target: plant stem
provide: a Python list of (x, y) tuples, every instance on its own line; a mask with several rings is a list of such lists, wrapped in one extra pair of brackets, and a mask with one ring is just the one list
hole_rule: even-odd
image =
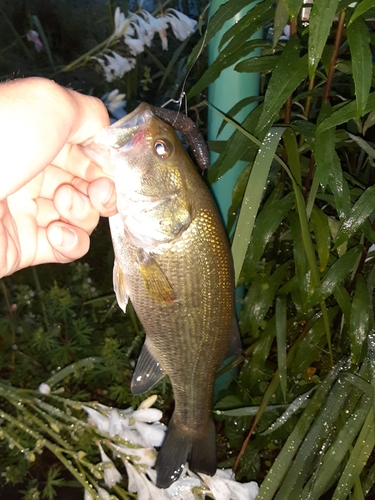
[(331, 90), (333, 79), (334, 74), (336, 66), (336, 62), (339, 50), (343, 29), (345, 18), (345, 10), (342, 10), (340, 14), (337, 29), (335, 40), (334, 51), (331, 58), (330, 65), (327, 77), (326, 85), (324, 91), (323, 98), (325, 101), (329, 101), (329, 97)]
[(50, 327), (44, 303), (42, 299), (42, 290), (39, 278), (35, 266), (31, 266), (33, 267), (31, 268), (35, 284), (39, 299), (40, 299), (40, 304), (42, 312), (42, 314), (46, 329), (49, 331)]

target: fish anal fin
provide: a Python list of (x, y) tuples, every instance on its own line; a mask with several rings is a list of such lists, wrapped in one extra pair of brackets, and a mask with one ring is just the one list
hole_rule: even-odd
[(234, 356), (242, 355), (243, 353), (242, 343), (237, 323), (235, 316), (233, 319), (232, 335), (230, 344), (228, 350), (224, 359)]
[(126, 279), (124, 274), (121, 269), (116, 260), (115, 261), (113, 271), (113, 283), (114, 289), (119, 307), (126, 313), (126, 307), (128, 302), (129, 296), (126, 285)]
[(166, 375), (160, 364), (151, 351), (151, 345), (147, 338), (141, 351), (131, 382), (131, 391), (133, 395), (138, 395), (148, 391), (150, 389), (160, 380)]
[(156, 302), (161, 303), (171, 303), (177, 298), (167, 277), (153, 256), (151, 256), (143, 251), (138, 260), (138, 263), (144, 285), (150, 298)]

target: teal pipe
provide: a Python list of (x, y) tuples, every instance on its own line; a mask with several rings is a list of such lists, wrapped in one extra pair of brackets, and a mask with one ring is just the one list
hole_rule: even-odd
[[(218, 79), (208, 86), (208, 102), (224, 113), (228, 112), (235, 104), (246, 97), (259, 95), (260, 79), (259, 73), (238, 73), (231, 66), (222, 71)], [(228, 172), (224, 176), (211, 186), (212, 192), (224, 223), (226, 224), (228, 211), (230, 207), (233, 188), (241, 172), (246, 167), (246, 162), (240, 161)], [(227, 21), (210, 42), (208, 48), (208, 65), (212, 64), (218, 54), (219, 42), (226, 31), (243, 17), (245, 13), (253, 7), (257, 2), (251, 2), (248, 7), (244, 8), (231, 19)], [(209, 108), (208, 113), (208, 141), (228, 140), (235, 129), (229, 123), (218, 136), (218, 131), (222, 122), (222, 118)], [(257, 104), (250, 104), (241, 110), (234, 118), (240, 124)], [(210, 9), (210, 18), (226, 0), (213, 0)], [(211, 151), (210, 156), (211, 165), (216, 160), (218, 154)], [(252, 38), (262, 38), (264, 30), (260, 29)], [(253, 52), (253, 56), (260, 55), (260, 49)]]
[[(233, 106), (246, 97), (259, 95), (260, 75), (256, 73), (237, 73), (232, 66), (222, 71), (219, 77), (208, 87), (208, 102), (224, 113), (228, 112)], [(216, 182), (211, 185), (211, 190), (225, 226), (228, 219), (227, 215), (232, 202), (232, 192), (235, 184), (240, 174), (247, 164), (243, 161), (238, 161), (235, 166)], [(253, 7), (257, 2), (252, 2), (231, 19), (226, 22), (221, 29), (210, 42), (208, 48), (208, 65), (212, 64), (218, 54), (219, 42), (226, 31), (241, 19), (245, 13)], [(218, 134), (222, 121), (219, 115), (209, 108), (208, 113), (208, 141), (223, 140), (228, 140), (236, 128), (228, 123), (223, 131)], [(220, 391), (228, 387), (232, 377), (237, 374), (237, 369), (233, 369), (218, 378), (215, 383), (214, 394), (214, 400), (216, 400)], [(232, 117), (240, 124), (257, 104), (250, 104), (241, 110), (237, 115)], [(210, 9), (209, 18), (213, 15), (226, 0), (213, 0)], [(216, 160), (218, 154), (211, 151), (210, 156), (211, 165)], [(264, 30), (260, 29), (252, 38), (262, 38)], [(237, 295), (243, 296), (243, 289), (237, 290)], [(255, 50), (253, 56), (260, 55), (260, 50)]]

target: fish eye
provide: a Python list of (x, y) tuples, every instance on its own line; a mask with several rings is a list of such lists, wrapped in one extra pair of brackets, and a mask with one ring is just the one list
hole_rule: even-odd
[(157, 155), (164, 159), (168, 158), (171, 152), (171, 148), (170, 147), (165, 141), (161, 140), (157, 140), (154, 145), (154, 148)]

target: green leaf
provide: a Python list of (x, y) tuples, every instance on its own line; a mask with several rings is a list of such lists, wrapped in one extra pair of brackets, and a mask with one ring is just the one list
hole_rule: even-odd
[[(283, 483), (286, 475), (289, 469), (295, 460), (295, 456), (308, 431), (315, 420), (319, 411), (323, 406), (330, 391), (342, 368), (342, 364), (340, 362), (331, 370), (324, 380), (319, 386), (316, 392), (309, 402), (303, 413), (293, 430), (288, 437), (282, 449), (275, 460), (270, 470), (260, 486), (259, 494), (256, 500), (272, 500), (276, 492)], [(293, 497), (286, 495), (284, 499)]]
[(356, 278), (356, 286), (352, 305), (352, 309), (350, 319), (350, 326), (349, 335), (351, 344), (352, 362), (354, 365), (358, 362), (365, 342), (369, 333), (370, 309), (369, 295), (365, 281), (362, 275), (358, 274)]
[(339, 306), (342, 311), (344, 316), (345, 324), (346, 324), (348, 328), (350, 324), (350, 317), (352, 304), (351, 303), (351, 299), (349, 294), (345, 287), (342, 285), (338, 285), (336, 289), (334, 291), (334, 296)]
[(315, 477), (310, 479), (306, 485), (301, 496), (301, 500), (319, 500), (332, 482), (336, 477), (336, 472), (344, 461), (347, 454), (351, 451), (353, 442), (357, 435), (360, 431), (369, 413), (371, 406), (371, 399), (363, 395), (360, 401), (354, 412), (345, 418), (345, 423), (335, 437), (334, 441), (325, 454)]
[(299, 449), (284, 481), (274, 500), (297, 499), (303, 498), (301, 497), (304, 484), (314, 474), (314, 464), (317, 456), (323, 444), (327, 439), (327, 429), (332, 429), (344, 406), (347, 400), (348, 396), (349, 383), (344, 381), (341, 383), (336, 383), (329, 395), (319, 414), (316, 418)]
[(284, 3), (287, 10), (292, 20), (296, 18), (302, 6), (303, 2), (303, 0), (279, 0), (279, 1)]
[(252, 334), (256, 336), (258, 329), (274, 298), (282, 282), (285, 277), (285, 273), (291, 263), (287, 262), (276, 269), (276, 271), (270, 276), (265, 276), (259, 275), (253, 282), (244, 300), (243, 308), (240, 316), (239, 325), (242, 332), (247, 331), (251, 328)]
[[(284, 0), (279, 0), (277, 4), (273, 25), (274, 29), (273, 40), (273, 48), (275, 48), (280, 37), (283, 33), (284, 29), (288, 22), (290, 14), (288, 12), (286, 4)], [(299, 4), (303, 0), (298, 0)]]
[(253, 7), (247, 11), (245, 15), (235, 22), (224, 34), (219, 45), (219, 51), (228, 43), (226, 48), (231, 52), (238, 50), (246, 41), (274, 17), (274, 0), (264, 0), (256, 4), (256, 2), (246, 4)]
[(349, 215), (345, 220), (343, 220), (335, 241), (335, 249), (345, 241), (349, 239), (364, 223), (366, 219), (370, 216), (375, 209), (375, 186), (368, 187), (353, 206)]
[(276, 306), (275, 310), (276, 328), (277, 351), (278, 367), (279, 377), (280, 381), (280, 385), (283, 395), (285, 402), (287, 399), (287, 368), (286, 357), (287, 351), (286, 347), (287, 339), (287, 314), (286, 297), (287, 296), (283, 295), (276, 298)]
[[(307, 372), (306, 371), (319, 356), (322, 351), (326, 349), (327, 341), (325, 334), (325, 321), (320, 312), (314, 316), (306, 336), (301, 342), (291, 367), (291, 372), (292, 376), (296, 377)], [(339, 310), (337, 306), (328, 310), (328, 320), (330, 324), (336, 316)]]
[(328, 181), (328, 185), (334, 195), (335, 207), (339, 217), (341, 221), (346, 218), (350, 212), (351, 208), (350, 195), (350, 191), (342, 170), (341, 165), (336, 154), (334, 157), (335, 161), (332, 163), (331, 170), (331, 174)]
[(272, 71), (275, 67), (279, 56), (275, 55), (268, 55), (260, 57), (252, 57), (249, 59), (242, 61), (235, 66), (234, 70), (238, 72), (258, 73), (257, 72), (263, 73)]
[(340, 0), (315, 0), (312, 7), (309, 25), (308, 57), (309, 72), (310, 78), (312, 78), (323, 53), (334, 18), (339, 1)]
[(235, 282), (237, 283), (246, 253), (247, 248), (251, 235), (263, 192), (267, 179), (269, 170), (280, 139), (283, 133), (284, 129), (280, 128), (274, 128), (266, 136), (260, 148), (247, 184), (232, 245), (235, 275)]
[(367, 141), (358, 136), (348, 133), (349, 137), (355, 141), (361, 149), (363, 149), (371, 158), (375, 159), (375, 149), (372, 147), (370, 145)]
[(225, 22), (237, 15), (242, 9), (248, 7), (248, 0), (238, 0), (234, 1), (229, 1), (222, 4), (212, 17), (209, 20), (206, 32), (202, 38), (193, 49), (188, 60), (188, 65), (187, 63), (188, 70), (193, 65), (202, 50), (222, 28)]
[(227, 47), (221, 52), (218, 55), (214, 62), (208, 67), (199, 80), (190, 90), (188, 94), (188, 99), (189, 99), (203, 90), (220, 76), (221, 72), (227, 68), (238, 62), (241, 58), (256, 55), (255, 51), (259, 48), (270, 48), (270, 43), (257, 39), (254, 40), (246, 41), (239, 47), (235, 50), (232, 51), (232, 47)]
[(216, 161), (209, 169), (207, 177), (208, 182), (211, 184), (215, 182), (223, 176), (236, 162), (260, 147), (261, 143), (255, 138), (249, 142), (249, 135), (257, 121), (262, 109), (262, 104), (253, 110), (252, 110), (240, 126), (228, 117), (216, 110), (221, 116), (236, 127), (236, 129), (228, 140), (222, 152)]
[(287, 43), (282, 53), (279, 57), (275, 68), (271, 76), (265, 95), (264, 106), (255, 131), (255, 135), (258, 135), (270, 126), (278, 117), (282, 106), (288, 98), (307, 75), (308, 71), (307, 64), (307, 54), (299, 59), (300, 46), (300, 42), (297, 35), (293, 35)]
[(326, 214), (316, 206), (314, 206), (312, 212), (311, 217), (311, 221), (315, 236), (317, 248), (319, 259), (320, 268), (320, 272), (323, 272), (327, 266), (330, 254), (330, 230), (328, 222), (328, 218)]
[(293, 193), (289, 193), (280, 200), (280, 189), (276, 187), (268, 199), (257, 217), (253, 231), (252, 237), (249, 244), (242, 270), (240, 283), (247, 283), (255, 277), (256, 269), (259, 261), (264, 251), (266, 246), (294, 203), (295, 198)]
[[(323, 133), (317, 133), (314, 145), (314, 152), (317, 168), (316, 174), (318, 177), (319, 183), (325, 188), (332, 171), (332, 165), (333, 161), (339, 161), (338, 157), (335, 150), (335, 144), (336, 136), (334, 127)], [(323, 101), (318, 119), (318, 126), (327, 117), (332, 114), (332, 109), (328, 101)]]
[(311, 306), (326, 299), (328, 297), (334, 292), (337, 286), (341, 284), (345, 277), (349, 275), (353, 270), (362, 252), (362, 247), (359, 245), (349, 250), (330, 267), (323, 278), (320, 286), (315, 291), (310, 301)]
[(348, 29), (352, 23), (370, 9), (374, 7), (374, 1), (372, 0), (363, 0), (359, 2), (358, 2), (352, 15), (348, 23)]
[(292, 234), (293, 250), (295, 269), (296, 276), (298, 280), (298, 292), (299, 302), (302, 308), (306, 302), (308, 294), (311, 289), (311, 276), (303, 241), (302, 236), (301, 228), (297, 214), (291, 212), (288, 216), (291, 232)]
[(287, 127), (283, 135), (283, 141), (285, 149), (287, 155), (287, 159), (288, 165), (293, 176), (299, 187), (302, 185), (302, 180), (300, 158), (300, 153), (297, 142), (296, 135), (292, 128)]
[(361, 18), (357, 18), (347, 29), (347, 34), (351, 55), (352, 66), (357, 106), (356, 118), (358, 118), (363, 115), (370, 91), (372, 74), (372, 55), (370, 47), (370, 38), (366, 23)]
[[(348, 121), (357, 117), (357, 105), (356, 101), (352, 101), (347, 104), (333, 107), (333, 112), (331, 116), (326, 119), (320, 124), (318, 128), (317, 133), (322, 133), (331, 128), (348, 122)], [(365, 109), (363, 110), (363, 114), (374, 110), (375, 106), (375, 91), (369, 95)]]
[(340, 476), (338, 484), (331, 500), (345, 500), (348, 496), (356, 480), (358, 480), (363, 469), (369, 457), (373, 451), (375, 444), (374, 412), (371, 407), (367, 416), (357, 440), (354, 446), (350, 451), (350, 457), (341, 476)]

